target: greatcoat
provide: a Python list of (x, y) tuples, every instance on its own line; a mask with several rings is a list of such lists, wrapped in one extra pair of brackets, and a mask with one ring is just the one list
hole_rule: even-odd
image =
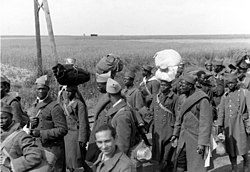
[(244, 116), (248, 116), (250, 111), (250, 107), (247, 107), (247, 101), (250, 102), (250, 95), (248, 91), (247, 90), (243, 91), (243, 89), (239, 89), (233, 92), (229, 92), (225, 93), (221, 100), (221, 103), (219, 107), (218, 118), (217, 122), (218, 126), (220, 126), (224, 127), (225, 135), (225, 145), (227, 153), (231, 156), (234, 157), (238, 155), (243, 155), (247, 153), (250, 149), (250, 136), (248, 135), (247, 135), (243, 121)]
[(64, 109), (66, 116), (68, 128), (68, 133), (64, 138), (65, 142), (65, 146), (66, 162), (67, 168), (71, 169), (71, 168), (75, 169), (83, 166), (83, 165), (80, 148), (79, 143), (80, 142), (84, 143), (86, 145), (88, 141), (90, 133), (89, 123), (88, 118), (87, 107), (79, 99), (75, 98), (71, 101), (70, 101), (68, 105), (65, 105), (66, 110)]
[(38, 116), (39, 120), (38, 126), (35, 126), (34, 130), (40, 130), (40, 137), (36, 138), (37, 143), (39, 144), (45, 149), (55, 154), (55, 155), (57, 159), (55, 165), (55, 171), (61, 172), (66, 170), (65, 167), (66, 167), (65, 162), (65, 149), (64, 136), (67, 134), (68, 130), (67, 126), (66, 117), (63, 111), (63, 110), (57, 102), (52, 100), (52, 99), (49, 95), (46, 99), (41, 102), (35, 102), (33, 107), (30, 111), (30, 115), (37, 116)]
[[(22, 172), (27, 171), (35, 167), (41, 163), (42, 155), (42, 153), (39, 147), (35, 144), (35, 140), (29, 135), (25, 132), (23, 131), (19, 133), (4, 147), (12, 159), (11, 162), (15, 171), (18, 172)], [(13, 121), (9, 128), (5, 131), (4, 132), (1, 128), (1, 133), (0, 137), (1, 139), (1, 143), (11, 134), (15, 131), (19, 130), (20, 128), (20, 124)], [(4, 153), (0, 152), (0, 156), (3, 156)]]
[(174, 110), (177, 98), (177, 95), (173, 92), (172, 91), (166, 95), (162, 93), (155, 95), (151, 105), (151, 111), (153, 114), (153, 121), (152, 142), (152, 159), (153, 159), (159, 162), (160, 164), (167, 165), (167, 162), (170, 162), (172, 156), (170, 151), (172, 146), (170, 140), (173, 133), (174, 126), (176, 117)]
[(177, 158), (184, 145), (186, 149), (187, 169), (188, 172), (205, 172), (206, 168), (204, 167), (205, 163), (204, 157), (197, 153), (197, 146), (199, 145), (210, 146), (210, 141), (212, 126), (213, 119), (212, 110), (209, 103), (208, 97), (202, 90), (198, 90), (190, 96), (186, 98), (185, 102), (183, 103), (179, 113), (176, 120), (174, 129), (173, 134), (179, 138), (178, 140), (177, 153)]

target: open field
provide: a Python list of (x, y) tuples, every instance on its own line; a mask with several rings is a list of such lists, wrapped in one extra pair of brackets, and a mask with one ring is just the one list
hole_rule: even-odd
[[(141, 79), (140, 66), (147, 63), (150, 64), (154, 64), (153, 56), (157, 51), (165, 49), (173, 49), (179, 52), (184, 59), (189, 63), (202, 67), (207, 58), (234, 58), (241, 51), (246, 51), (250, 52), (250, 35), (242, 35), (240, 36), (166, 36), (104, 36), (92, 37), (70, 36), (59, 36), (55, 38), (59, 57), (58, 62), (63, 63), (65, 58), (72, 57), (77, 59), (77, 65), (84, 68), (92, 73), (91, 81), (85, 84), (80, 86), (80, 90), (86, 99), (91, 115), (93, 107), (96, 103), (98, 94), (96, 90), (94, 74), (96, 64), (102, 56), (111, 53), (119, 55), (125, 63), (125, 68), (122, 72), (118, 74), (117, 78), (122, 84), (122, 75), (127, 68), (135, 68), (138, 70), (136, 82), (138, 83)], [(1, 73), (6, 74), (15, 86), (14, 89), (19, 90), (19, 92), (22, 97), (22, 103), (26, 109), (33, 101), (35, 97), (34, 91), (32, 86), (35, 80), (35, 75), (37, 71), (36, 52), (36, 43), (34, 37), (21, 37), (2, 37), (1, 44), (1, 65)], [(42, 37), (42, 51), (43, 63), (45, 71), (48, 71), (54, 64), (55, 59), (52, 56), (50, 45), (48, 37)], [(215, 165), (216, 169), (212, 170), (218, 172), (228, 172), (230, 169), (228, 157), (218, 157), (215, 161)], [(54, 87), (54, 93), (56, 93), (57, 88)]]

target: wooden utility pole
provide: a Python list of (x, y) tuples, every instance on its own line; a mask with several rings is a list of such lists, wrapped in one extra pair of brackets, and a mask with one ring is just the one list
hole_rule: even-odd
[(40, 5), (38, 1), (39, 0), (34, 0), (34, 7), (35, 21), (36, 37), (37, 53), (38, 71), (38, 76), (41, 76), (43, 73), (42, 60), (41, 43), (40, 32), (39, 15), (39, 11), (41, 7), (44, 10), (45, 14), (46, 21), (47, 25), (47, 28), (51, 44), (52, 52), (54, 59), (55, 64), (59, 63), (58, 62), (58, 56), (57, 54), (55, 41), (53, 31), (52, 24), (50, 16), (49, 8), (47, 0), (43, 0), (43, 1)]
[(41, 45), (40, 32), (39, 15), (39, 4), (37, 0), (34, 0), (34, 8), (35, 22), (36, 38), (37, 55), (37, 62), (38, 68), (36, 69), (38, 69), (37, 73), (38, 77), (42, 75), (43, 74), (42, 59)]
[(50, 15), (49, 8), (47, 0), (43, 0), (43, 9), (45, 13), (46, 22), (47, 24), (47, 28), (51, 44), (52, 51), (54, 58), (55, 64), (59, 63), (58, 62), (58, 55), (56, 50), (56, 46), (53, 32), (52, 24)]

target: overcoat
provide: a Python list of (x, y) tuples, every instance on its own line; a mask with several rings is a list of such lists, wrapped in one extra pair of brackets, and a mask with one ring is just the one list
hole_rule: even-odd
[(71, 168), (75, 169), (83, 166), (83, 165), (79, 143), (80, 142), (87, 144), (89, 138), (90, 132), (88, 117), (87, 108), (79, 99), (75, 98), (71, 101), (70, 101), (68, 105), (65, 105), (66, 110), (64, 110), (66, 115), (67, 122), (68, 128), (68, 134), (64, 137), (65, 143), (66, 162), (67, 168)]
[(212, 126), (213, 119), (212, 110), (209, 103), (208, 97), (202, 90), (198, 90), (190, 96), (186, 98), (186, 99), (181, 108), (176, 120), (174, 130), (172, 134), (178, 137), (177, 158), (184, 145), (186, 148), (187, 170), (189, 172), (205, 172), (206, 168), (204, 167), (205, 163), (204, 157), (197, 153), (197, 146), (199, 145), (210, 146), (210, 141)]
[(153, 114), (154, 118), (153, 122), (152, 141), (152, 158), (160, 163), (165, 164), (171, 160), (171, 153), (170, 151), (172, 146), (170, 140), (173, 133), (174, 125), (176, 117), (174, 112), (175, 104), (177, 99), (177, 95), (173, 92), (172, 91), (166, 95), (162, 93), (155, 95), (153, 101), (151, 105), (151, 111)]
[(247, 90), (245, 90), (245, 94), (243, 90), (244, 89), (239, 89), (233, 92), (225, 93), (221, 100), (221, 103), (219, 107), (219, 113), (217, 122), (218, 126), (223, 126), (225, 130), (225, 144), (227, 153), (231, 156), (234, 157), (238, 155), (243, 155), (247, 153), (250, 149), (250, 136), (248, 135), (247, 135), (243, 121), (243, 116), (245, 115), (249, 115), (250, 109), (247, 108), (246, 100), (247, 98), (249, 103), (250, 99), (250, 95), (249, 92), (247, 95)]
[(129, 156), (130, 150), (131, 147), (135, 145), (137, 141), (135, 136), (137, 131), (136, 128), (135, 123), (132, 116), (133, 115), (131, 110), (128, 106), (126, 102), (122, 99), (117, 105), (109, 109), (109, 110), (106, 115), (109, 117), (109, 124), (111, 124), (115, 129), (117, 133), (117, 142), (116, 142), (119, 149), (120, 150)]
[(101, 153), (98, 158), (96, 162), (93, 165), (93, 171), (96, 172), (136, 172), (136, 168), (135, 167), (131, 161), (125, 153), (120, 151), (117, 147), (116, 150), (116, 151), (113, 157), (109, 159), (108, 160), (103, 162), (102, 159), (103, 154)]
[[(5, 148), (6, 150), (13, 159), (11, 162), (13, 165), (14, 170), (17, 172), (23, 172), (35, 167), (41, 163), (42, 154), (40, 148), (35, 144), (35, 140), (29, 135), (26, 132), (22, 131), (22, 132), (16, 135), (12, 140), (12, 141), (7, 144), (6, 144)], [(11, 134), (15, 131), (20, 129), (20, 124), (13, 121), (11, 125), (7, 131), (3, 131), (1, 128), (1, 133), (0, 137), (1, 139), (1, 143)], [(2, 151), (0, 154), (1, 154), (2, 157)]]
[(137, 88), (135, 87), (134, 87), (127, 89), (123, 89), (122, 92), (126, 97), (126, 100), (129, 105), (133, 108), (137, 110), (141, 109), (145, 104), (143, 99), (141, 91)]
[(55, 155), (57, 159), (55, 165), (55, 171), (66, 171), (65, 166), (66, 168), (65, 161), (65, 151), (64, 136), (67, 134), (68, 130), (67, 126), (66, 117), (63, 111), (63, 110), (57, 102), (52, 100), (52, 99), (49, 95), (46, 99), (41, 102), (35, 102), (33, 108), (34, 109), (30, 109), (30, 113), (34, 116), (38, 116), (39, 120), (38, 126), (35, 127), (34, 130), (40, 130), (40, 137), (36, 138), (37, 143), (40, 144), (45, 149), (55, 154)]

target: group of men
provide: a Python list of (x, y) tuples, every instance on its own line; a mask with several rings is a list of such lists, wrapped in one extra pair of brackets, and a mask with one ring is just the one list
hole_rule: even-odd
[[(249, 172), (249, 165), (248, 152), (250, 148), (250, 121), (249, 117), (250, 109), (250, 77), (248, 72), (249, 66), (249, 56), (245, 55), (238, 59), (231, 73), (225, 72), (222, 61), (206, 62), (204, 70), (186, 73), (184, 69), (188, 67), (183, 62), (179, 64), (176, 76), (173, 80), (158, 79), (153, 73), (153, 67), (149, 65), (143, 65), (142, 70), (143, 80), (137, 87), (134, 83), (136, 76), (133, 71), (127, 70), (124, 75), (124, 89), (115, 79), (117, 70), (100, 73), (96, 73), (97, 88), (100, 93), (100, 97), (96, 103), (94, 117), (95, 121), (91, 131), (89, 126), (87, 106), (77, 86), (65, 86), (60, 91), (56, 102), (49, 95), (50, 85), (48, 76), (42, 76), (36, 80), (36, 90), (37, 98), (32, 107), (28, 111), (27, 115), (22, 110), (18, 94), (10, 91), (10, 81), (5, 77), (1, 76), (1, 142), (11, 140), (13, 144), (1, 145), (1, 168), (11, 171), (24, 171), (37, 168), (44, 158), (43, 151), (50, 152), (56, 157), (54, 163), (49, 164), (52, 171), (74, 171), (82, 167), (85, 171), (110, 172), (123, 171), (121, 172), (143, 171), (143, 162), (133, 151), (143, 140), (146, 146), (152, 147), (152, 157), (149, 161), (155, 164), (155, 171), (161, 172), (165, 171), (182, 172), (204, 172), (208, 170), (205, 164), (211, 144), (212, 125), (218, 126), (219, 133), (223, 132), (226, 137), (226, 149), (229, 156), (233, 172), (237, 171), (237, 156), (242, 155), (244, 172)], [(152, 141), (148, 140), (145, 134), (152, 134)], [(14, 132), (18, 137), (13, 137)]]

